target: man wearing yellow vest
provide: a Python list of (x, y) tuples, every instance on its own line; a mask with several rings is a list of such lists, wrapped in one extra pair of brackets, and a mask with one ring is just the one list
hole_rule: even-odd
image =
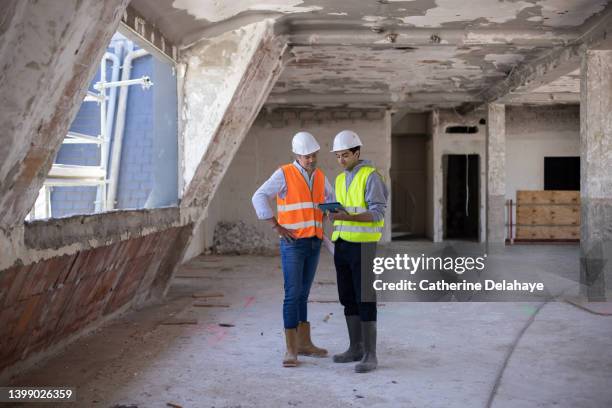
[(335, 192), (336, 200), (342, 204), (346, 212), (330, 213), (329, 217), (333, 222), (335, 228), (331, 240), (335, 242), (334, 251), (334, 261), (336, 269), (339, 299), (344, 309), (350, 344), (346, 352), (332, 356), (335, 363), (359, 362), (355, 367), (355, 372), (362, 373), (372, 371), (377, 367), (376, 346), (376, 327), (377, 313), (375, 292), (369, 283), (372, 273), (372, 264), (376, 251), (376, 244), (382, 236), (388, 192), (380, 174), (370, 161), (360, 159), (361, 140), (355, 132), (348, 130), (343, 130), (335, 136), (332, 150), (344, 171), (336, 177)]
[[(323, 213), (316, 205), (333, 200), (333, 191), (327, 179), (321, 170), (317, 168), (317, 156), (320, 146), (312, 135), (306, 132), (299, 132), (292, 139), (292, 150), (295, 155), (295, 162), (279, 167), (272, 175), (253, 195), (252, 201), (259, 219), (266, 220), (279, 235), (284, 284), (283, 317), (287, 350), (283, 359), (283, 367), (297, 367), (297, 355), (303, 355), (317, 357), (326, 357), (327, 350), (317, 347), (312, 343), (310, 335), (310, 325), (307, 319), (307, 305), (309, 293), (318, 263), (323, 235)], [(268, 200), (276, 197), (278, 220), (274, 215)]]

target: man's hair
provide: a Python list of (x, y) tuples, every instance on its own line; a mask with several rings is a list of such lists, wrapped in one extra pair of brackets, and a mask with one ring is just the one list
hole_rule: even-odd
[(360, 151), (360, 146), (357, 146), (349, 149), (354, 155), (355, 153)]

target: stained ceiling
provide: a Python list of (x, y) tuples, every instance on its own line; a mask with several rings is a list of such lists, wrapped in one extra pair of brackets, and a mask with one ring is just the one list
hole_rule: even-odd
[[(210, 36), (267, 18), (276, 18), (279, 35), (285, 35), (291, 45), (291, 60), (272, 91), (268, 103), (272, 105), (313, 106), (384, 106), (421, 112), (436, 107), (457, 107), (466, 102), (478, 102), (486, 90), (503, 80), (516, 68), (532, 62), (577, 39), (610, 8), (606, 0), (476, 0), (466, 2), (451, 0), (285, 0), (237, 0), (233, 1), (207, 0), (132, 0), (131, 5), (150, 22), (154, 24), (173, 42), (184, 47), (201, 38)], [(573, 71), (534, 91), (513, 93), (509, 100), (516, 103), (553, 100), (574, 104), (579, 90), (579, 71)]]

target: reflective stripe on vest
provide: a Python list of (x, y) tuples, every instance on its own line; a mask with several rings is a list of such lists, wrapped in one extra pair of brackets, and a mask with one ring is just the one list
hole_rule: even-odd
[[(356, 173), (347, 191), (346, 184), (346, 173), (343, 172), (337, 176), (335, 186), (336, 195), (337, 201), (341, 203), (350, 214), (359, 214), (368, 211), (365, 199), (365, 190), (367, 179), (376, 169), (371, 166), (363, 166)], [(384, 220), (373, 222), (334, 221), (334, 230), (332, 236), (332, 241), (336, 241), (339, 238), (351, 242), (376, 242), (380, 240), (384, 227)]]
[(378, 233), (382, 233), (384, 229), (383, 227), (368, 227), (362, 226), (344, 225), (340, 225), (342, 226), (335, 227), (334, 230), (342, 231), (347, 232), (357, 232)]
[(323, 235), (323, 214), (321, 210), (317, 208), (317, 204), (325, 202), (325, 178), (323, 172), (316, 168), (313, 174), (312, 190), (298, 168), (294, 164), (289, 164), (281, 167), (284, 175), (287, 187), (287, 192), (284, 198), (277, 197), (278, 223), (284, 227), (293, 231), (296, 238), (307, 238), (315, 236), (322, 239)]
[(314, 203), (310, 201), (308, 202), (303, 202), (285, 205), (277, 205), (278, 211), (291, 211), (301, 209), (305, 209), (314, 208)]
[(315, 227), (322, 228), (322, 223), (317, 221), (308, 221), (306, 222), (300, 222), (292, 224), (279, 224), (281, 225), (285, 228), (294, 230), (297, 229), (311, 227)]
[(357, 214), (362, 213), (367, 211), (367, 208), (361, 207), (346, 207), (344, 208), (348, 211), (346, 212)]

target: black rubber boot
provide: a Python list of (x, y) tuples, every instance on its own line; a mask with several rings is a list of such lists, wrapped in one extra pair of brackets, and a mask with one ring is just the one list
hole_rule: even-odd
[(348, 350), (343, 353), (337, 354), (333, 356), (333, 361), (336, 363), (346, 363), (358, 361), (362, 359), (364, 353), (363, 350), (363, 346), (361, 328), (361, 323), (359, 315), (352, 315), (350, 316), (345, 316), (349, 337), (350, 344)]
[(355, 372), (362, 373), (373, 371), (377, 367), (376, 346), (376, 340), (377, 334), (376, 321), (368, 321), (364, 322), (361, 322), (362, 335), (365, 352), (362, 359), (355, 367)]

